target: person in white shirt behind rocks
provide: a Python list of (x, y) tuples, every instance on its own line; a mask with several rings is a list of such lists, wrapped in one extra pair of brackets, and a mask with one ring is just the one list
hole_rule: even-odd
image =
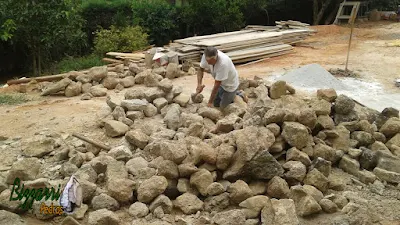
[(242, 91), (238, 91), (239, 83), (239, 78), (238, 73), (231, 59), (227, 55), (213, 47), (207, 47), (205, 50), (201, 60), (200, 67), (197, 76), (198, 80), (198, 84), (196, 90), (197, 94), (201, 93), (205, 86), (202, 83), (203, 78), (205, 69), (209, 69), (215, 81), (208, 103), (208, 107), (218, 107), (222, 110), (230, 104), (234, 102), (235, 96), (238, 95), (243, 98), (244, 101), (247, 102), (247, 98)]

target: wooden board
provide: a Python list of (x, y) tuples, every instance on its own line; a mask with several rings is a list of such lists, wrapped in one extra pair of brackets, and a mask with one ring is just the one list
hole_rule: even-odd
[(254, 30), (242, 30), (238, 31), (221, 33), (210, 35), (197, 36), (183, 39), (174, 40), (174, 42), (179, 43), (186, 44), (190, 44), (195, 41), (201, 40), (214, 38), (227, 36), (236, 35), (244, 33), (248, 33), (255, 32)]
[(145, 58), (145, 54), (143, 53), (125, 53), (113, 52), (109, 52), (107, 53), (106, 54), (106, 55), (113, 56), (117, 58), (121, 58), (123, 57), (128, 58), (126, 57), (133, 58), (140, 58), (138, 59), (143, 58), (143, 59)]

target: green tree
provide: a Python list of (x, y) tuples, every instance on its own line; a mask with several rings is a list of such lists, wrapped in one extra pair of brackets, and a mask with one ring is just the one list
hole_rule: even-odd
[(15, 22), (15, 31), (11, 41), (17, 42), (25, 46), (31, 55), (31, 63), (34, 76), (41, 74), (43, 64), (55, 59), (53, 58), (61, 57), (65, 54), (78, 54), (80, 50), (85, 44), (85, 35), (82, 31), (83, 20), (79, 14), (79, 0), (2, 0), (3, 16), (7, 20), (11, 20)]
[(179, 35), (178, 28), (176, 21), (177, 16), (175, 7), (170, 4), (164, 0), (154, 0), (150, 1), (146, 0), (137, 0), (132, 2), (132, 9), (134, 17), (134, 24), (143, 27), (150, 36), (150, 42), (158, 46), (161, 46), (168, 43), (172, 40)]

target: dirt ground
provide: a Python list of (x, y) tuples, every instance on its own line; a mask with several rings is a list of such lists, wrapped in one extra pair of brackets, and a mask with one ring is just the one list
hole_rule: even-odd
[[(79, 97), (68, 98), (62, 97), (41, 97), (36, 93), (30, 95), (33, 100), (27, 103), (15, 106), (0, 106), (0, 136), (5, 136), (11, 138), (19, 137), (23, 138), (31, 136), (44, 129), (49, 129), (56, 132), (70, 134), (74, 132), (84, 134), (90, 138), (100, 140), (112, 146), (119, 141), (105, 136), (103, 131), (97, 127), (97, 122), (111, 112), (104, 98), (94, 98), (88, 101), (81, 101)], [(382, 84), (387, 93), (400, 93), (400, 88), (394, 86), (393, 79), (400, 77), (400, 47), (387, 47), (387, 43), (400, 38), (400, 23), (379, 22), (359, 24), (355, 28), (349, 63), (349, 69), (357, 72), (362, 80), (378, 82)], [(296, 47), (292, 54), (265, 60), (251, 65), (238, 66), (239, 76), (251, 78), (258, 76), (264, 78), (274, 75), (282, 74), (286, 71), (306, 64), (317, 63), (328, 69), (333, 68), (344, 68), (349, 40), (350, 28), (331, 25), (312, 27), (318, 32)], [(386, 189), (383, 196), (372, 193), (366, 187), (361, 189), (353, 184), (347, 186), (348, 190), (354, 191), (364, 198), (369, 199), (368, 214), (372, 213), (380, 217), (372, 224), (390, 225), (400, 225), (400, 190), (394, 187)], [(194, 92), (196, 85), (196, 75), (173, 80), (175, 85), (181, 85), (188, 94)], [(302, 224), (329, 224), (336, 215), (319, 214), (319, 216), (302, 221)], [(206, 87), (204, 91), (207, 99), (212, 88), (213, 80), (207, 74), (205, 80)], [(126, 90), (119, 93), (110, 90), (109, 95), (122, 97)], [(14, 87), (0, 88), (0, 93), (13, 91)], [(29, 224), (47, 224), (30, 218)], [(350, 179), (350, 175), (343, 173), (343, 178)]]

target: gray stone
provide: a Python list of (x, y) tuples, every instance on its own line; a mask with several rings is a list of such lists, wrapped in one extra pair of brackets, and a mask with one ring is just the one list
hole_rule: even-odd
[(207, 187), (207, 194), (211, 196), (215, 196), (221, 194), (225, 191), (225, 189), (222, 184), (215, 182), (211, 184)]
[(82, 92), (82, 83), (80, 82), (72, 82), (66, 87), (65, 92), (65, 96), (68, 97), (72, 97), (80, 95)]
[(373, 172), (380, 180), (385, 181), (391, 183), (400, 183), (400, 173), (398, 173), (382, 169), (378, 167), (376, 167), (373, 171)]
[(387, 138), (390, 138), (399, 133), (400, 133), (400, 119), (397, 117), (393, 117), (389, 119), (388, 119), (380, 129), (379, 132), (384, 134)]
[(15, 179), (18, 178), (22, 181), (31, 180), (33, 180), (37, 178), (39, 174), (39, 172), (41, 165), (40, 161), (36, 158), (24, 158), (24, 159), (14, 162), (12, 166), (7, 175), (6, 180), (5, 180), (7, 184), (13, 184)]
[(82, 225), (72, 217), (71, 216), (67, 216), (61, 223), (61, 225)]
[(288, 184), (285, 180), (277, 176), (275, 176), (269, 181), (267, 190), (267, 194), (272, 197), (275, 198), (281, 199), (285, 198), (289, 198), (290, 192)]
[(133, 121), (140, 119), (143, 119), (145, 116), (143, 112), (141, 111), (129, 111), (126, 113), (126, 117), (132, 120)]
[(124, 162), (118, 161), (110, 161), (107, 166), (105, 173), (105, 174), (107, 181), (111, 181), (115, 179), (127, 179), (128, 177), (128, 173), (126, 169), (125, 168)]
[(176, 104), (175, 105), (171, 105), (171, 106), (168, 110), (164, 118), (164, 121), (169, 129), (174, 130), (176, 131), (180, 126), (181, 125), (180, 106)]
[(198, 211), (202, 211), (204, 206), (204, 203), (196, 196), (192, 194), (188, 193), (184, 193), (184, 194), (178, 197), (177, 198), (174, 202), (174, 206), (180, 209), (183, 213), (188, 214), (193, 214), (197, 212)]
[(205, 118), (208, 118), (215, 122), (216, 122), (223, 117), (223, 113), (219, 110), (215, 108), (203, 107), (199, 109), (198, 112), (199, 115)]
[(290, 145), (299, 149), (300, 149), (307, 146), (308, 140), (310, 135), (309, 134), (307, 128), (303, 125), (299, 123), (293, 122), (285, 122), (283, 126), (283, 130), (282, 135), (285, 139)]
[(104, 78), (102, 82), (103, 86), (109, 90), (114, 89), (115, 89), (115, 88), (119, 82), (119, 79), (116, 77), (110, 76), (108, 76)]
[(113, 213), (113, 212), (106, 209), (99, 209), (101, 210), (94, 211), (89, 213), (88, 221), (88, 225), (118, 225), (120, 224), (120, 220), (117, 215)]
[[(107, 185), (107, 190), (110, 196), (114, 198), (118, 201), (122, 203), (125, 203), (131, 201), (133, 196), (133, 190), (136, 184), (134, 181), (127, 179), (111, 178), (111, 180), (108, 180)], [(125, 173), (125, 169), (124, 167), (124, 171)]]
[(343, 114), (348, 114), (353, 110), (355, 106), (355, 102), (350, 98), (344, 95), (339, 95), (336, 100), (334, 108), (336, 113)]
[(179, 71), (178, 64), (174, 63), (169, 63), (166, 69), (166, 78), (171, 79), (173, 79), (179, 77)]
[(106, 135), (110, 137), (119, 137), (125, 135), (125, 134), (129, 129), (129, 127), (125, 124), (121, 122), (113, 120), (107, 120), (106, 122), (105, 120), (104, 126)]
[(275, 123), (270, 123), (272, 124), (269, 124), (265, 127), (268, 129), (273, 133), (275, 137), (278, 137), (280, 134), (280, 126)]
[(234, 147), (230, 145), (226, 144), (222, 144), (216, 148), (217, 153), (218, 152), (216, 165), (218, 169), (223, 170), (227, 169), (231, 163), (233, 155), (234, 155), (235, 151)]
[(103, 87), (99, 86), (92, 86), (89, 91), (90, 94), (94, 97), (102, 97), (107, 95), (107, 89)]
[(69, 84), (73, 82), (69, 78), (65, 78), (61, 80), (48, 86), (41, 94), (43, 96), (59, 93), (58, 92), (64, 91)]
[(318, 115), (316, 127), (318, 127), (320, 129), (333, 129), (335, 126), (335, 124), (333, 120), (330, 116), (326, 115), (320, 115), (319, 117)]
[(275, 108), (268, 110), (264, 116), (264, 125), (268, 125), (272, 123), (282, 123), (285, 116), (285, 110), (281, 108)]
[(244, 208), (243, 210), (246, 216), (246, 218), (257, 218), (259, 217), (261, 212), (264, 207), (271, 205), (271, 203), (270, 199), (266, 196), (258, 195), (260, 196), (254, 196), (247, 199), (239, 204), (240, 207)]
[(286, 161), (299, 161), (303, 163), (304, 165), (309, 166), (311, 165), (311, 161), (309, 157), (306, 153), (302, 152), (296, 148), (294, 147), (290, 149), (289, 149), (286, 154)]
[(119, 161), (123, 161), (126, 162), (132, 158), (133, 156), (133, 155), (130, 149), (126, 146), (122, 145), (111, 149), (108, 153), (108, 155)]
[(317, 116), (314, 110), (310, 109), (303, 109), (305, 110), (301, 110), (298, 117), (298, 122), (310, 128), (310, 129), (314, 129), (317, 123)]
[(229, 207), (230, 203), (229, 194), (225, 192), (217, 196), (214, 196), (206, 198), (204, 202), (204, 208), (207, 212), (211, 212), (214, 211), (219, 212)]
[(326, 160), (333, 162), (335, 162), (336, 156), (336, 151), (332, 147), (322, 144), (318, 144), (314, 146), (314, 154), (313, 154), (315, 158), (318, 157), (320, 157)]
[(327, 213), (334, 213), (338, 211), (338, 208), (336, 204), (330, 200), (328, 199), (322, 199), (319, 203), (321, 206), (324, 212), (325, 211)]
[(126, 140), (131, 144), (141, 149), (144, 149), (147, 145), (150, 139), (149, 136), (148, 136), (140, 130), (136, 129), (138, 130), (132, 130), (126, 133), (125, 136)]
[(369, 133), (362, 131), (356, 131), (351, 134), (351, 138), (358, 141), (358, 147), (361, 146), (368, 146), (374, 143), (375, 140), (374, 140), (372, 135)]
[(300, 216), (306, 216), (310, 215), (315, 214), (321, 211), (322, 209), (321, 207), (313, 197), (307, 194), (301, 186), (295, 186), (291, 187), (291, 199), (293, 199), (296, 207), (296, 213)]
[(306, 166), (302, 163), (297, 161), (290, 161), (283, 164), (283, 168), (288, 171), (284, 174), (284, 178), (290, 183), (302, 182), (306, 176), (307, 170)]
[(128, 100), (122, 100), (121, 103), (121, 107), (128, 111), (142, 111), (146, 109), (148, 102), (145, 100), (135, 99), (132, 99)]
[(211, 174), (208, 170), (202, 169), (200, 169), (200, 170), (192, 175), (191, 174), (190, 180), (190, 184), (196, 187), (203, 196), (207, 196), (207, 187), (213, 183), (213, 179)]
[(246, 220), (245, 213), (241, 210), (229, 210), (229, 211), (217, 213), (213, 218), (214, 223), (217, 225), (241, 225), (245, 224)]
[(329, 102), (333, 102), (335, 101), (337, 97), (337, 95), (336, 91), (332, 88), (328, 89), (321, 89), (317, 90), (317, 95), (318, 99), (323, 99)]
[(17, 214), (3, 210), (0, 210), (0, 223), (3, 225), (25, 225), (27, 224), (22, 217), (21, 217)]
[[(144, 77), (144, 81), (143, 82), (145, 86), (150, 87), (158, 87), (159, 82), (158, 77), (158, 75), (151, 72), (150, 72), (147, 74), (148, 75)], [(136, 78), (135, 79), (136, 81)]]
[(230, 194), (229, 196), (232, 203), (237, 204), (253, 196), (252, 190), (249, 187), (245, 182), (241, 180), (237, 180), (237, 181), (229, 186), (228, 191)]
[(323, 198), (324, 196), (322, 192), (313, 186), (309, 185), (305, 185), (304, 184), (303, 189), (307, 194), (311, 196), (318, 202), (320, 202)]
[(361, 168), (368, 170), (373, 170), (376, 166), (378, 162), (378, 155), (373, 151), (369, 149), (365, 148), (362, 147), (362, 153), (360, 157), (360, 164)]
[(118, 210), (120, 206), (117, 200), (106, 194), (103, 193), (97, 196), (96, 196), (92, 199), (91, 206), (94, 210), (103, 209), (107, 209), (111, 211), (116, 211)]
[(134, 202), (129, 208), (129, 213), (132, 217), (137, 218), (142, 218), (148, 215), (149, 214), (149, 210), (146, 204), (139, 202)]
[(325, 177), (329, 177), (331, 171), (331, 167), (332, 163), (331, 162), (319, 157), (318, 157), (314, 159), (310, 168), (310, 170), (314, 169), (314, 168), (319, 170)]
[(180, 105), (182, 107), (186, 107), (190, 100), (190, 96), (186, 94), (180, 93), (182, 94), (180, 94), (173, 99), (173, 102)]
[(160, 114), (162, 108), (168, 105), (168, 101), (164, 98), (158, 98), (154, 100), (153, 103), (154, 105), (157, 109)]
[(175, 179), (179, 178), (179, 174), (178, 167), (175, 163), (169, 160), (162, 160), (157, 166), (158, 170), (158, 174), (167, 178), (168, 179)]
[(314, 169), (309, 172), (304, 180), (304, 184), (307, 184), (312, 185), (319, 189), (320, 191), (325, 192), (327, 191), (328, 187), (328, 179), (320, 172), (316, 169)]
[(171, 213), (173, 207), (173, 203), (172, 202), (168, 197), (164, 195), (160, 195), (150, 204), (149, 209), (152, 212), (154, 212), (156, 208), (161, 207), (163, 210), (163, 212), (168, 214)]
[(350, 174), (355, 175), (359, 171), (360, 167), (360, 165), (358, 161), (346, 155), (341, 159), (341, 160), (339, 164), (339, 168), (340, 168), (344, 171)]
[(331, 111), (331, 103), (325, 100), (321, 99), (322, 100), (316, 100), (311, 103), (311, 107), (315, 112), (317, 116), (324, 115), (330, 115)]
[(143, 181), (143, 182), (139, 187), (137, 191), (138, 195), (138, 199), (140, 202), (147, 203), (151, 202), (152, 200), (165, 191), (168, 185), (167, 179), (165, 177), (159, 176), (153, 176), (153, 177), (147, 180)]

